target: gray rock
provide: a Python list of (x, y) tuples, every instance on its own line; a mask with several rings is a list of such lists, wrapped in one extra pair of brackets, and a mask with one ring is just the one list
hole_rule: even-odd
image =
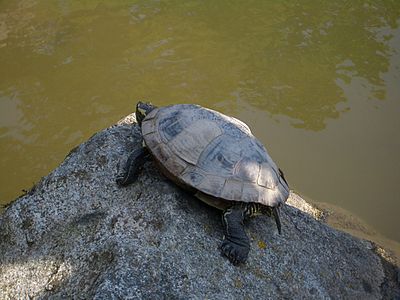
[(71, 152), (57, 169), (43, 179), (29, 192), (12, 203), (0, 217), (0, 299), (63, 299), (67, 298), (82, 299), (209, 299), (324, 298), (351, 298), (368, 299), (400, 297), (397, 268), (383, 253), (381, 248), (370, 242), (357, 239), (345, 233), (334, 230), (318, 220), (323, 214), (293, 192), (282, 212), (282, 235), (278, 234), (272, 218), (262, 217), (251, 220), (247, 226), (252, 246), (246, 265), (235, 267), (219, 254), (222, 231), (220, 212), (203, 204), (165, 179), (151, 162), (147, 163), (138, 181), (127, 188), (117, 187), (115, 180), (119, 165), (123, 166), (129, 152), (140, 145), (140, 133), (132, 115), (118, 124), (97, 134)]

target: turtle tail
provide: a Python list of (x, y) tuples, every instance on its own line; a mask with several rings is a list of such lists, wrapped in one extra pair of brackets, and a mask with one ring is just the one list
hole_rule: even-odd
[(272, 208), (272, 213), (274, 218), (276, 222), (277, 227), (279, 234), (281, 234), (281, 230), (280, 213), (279, 206)]

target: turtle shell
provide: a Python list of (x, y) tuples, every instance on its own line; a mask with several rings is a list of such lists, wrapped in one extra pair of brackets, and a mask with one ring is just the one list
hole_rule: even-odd
[(197, 105), (187, 104), (181, 104), (153, 109), (142, 122), (142, 132), (145, 144), (168, 177), (178, 183), (182, 183), (210, 196), (233, 201), (254, 202), (273, 207), (285, 202), (289, 194), (289, 189), (278, 168), (268, 154), (265, 148), (252, 134), (248, 126), (241, 121), (218, 112)]

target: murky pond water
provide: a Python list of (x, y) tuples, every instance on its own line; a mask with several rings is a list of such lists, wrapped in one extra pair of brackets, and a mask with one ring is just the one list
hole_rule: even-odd
[(267, 147), (271, 155), (285, 172), (292, 188), (314, 201), (334, 204), (362, 218), (378, 232), (395, 241), (400, 241), (398, 215), (400, 208), (398, 184), (400, 177), (400, 1), (320, 1), (316, 2), (240, 1), (44, 1), (0, 1), (0, 202), (4, 204), (10, 201), (59, 164), (72, 147), (131, 112), (137, 99), (147, 99), (158, 105), (177, 103), (198, 103), (238, 117), (250, 125), (254, 133)]

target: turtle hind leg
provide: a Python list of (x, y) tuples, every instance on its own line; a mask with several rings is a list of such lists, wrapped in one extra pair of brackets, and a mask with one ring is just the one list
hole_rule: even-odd
[(118, 185), (122, 186), (126, 186), (136, 181), (138, 175), (147, 159), (149, 158), (149, 154), (148, 150), (144, 147), (140, 147), (142, 148), (137, 149), (132, 152), (131, 153), (128, 158), (125, 169), (125, 173), (117, 175), (116, 181)]
[(240, 206), (234, 206), (225, 210), (223, 213), (224, 239), (221, 246), (221, 250), (222, 254), (226, 256), (235, 266), (246, 261), (250, 248), (250, 242), (248, 237), (245, 231), (243, 222), (245, 218), (245, 209)]

